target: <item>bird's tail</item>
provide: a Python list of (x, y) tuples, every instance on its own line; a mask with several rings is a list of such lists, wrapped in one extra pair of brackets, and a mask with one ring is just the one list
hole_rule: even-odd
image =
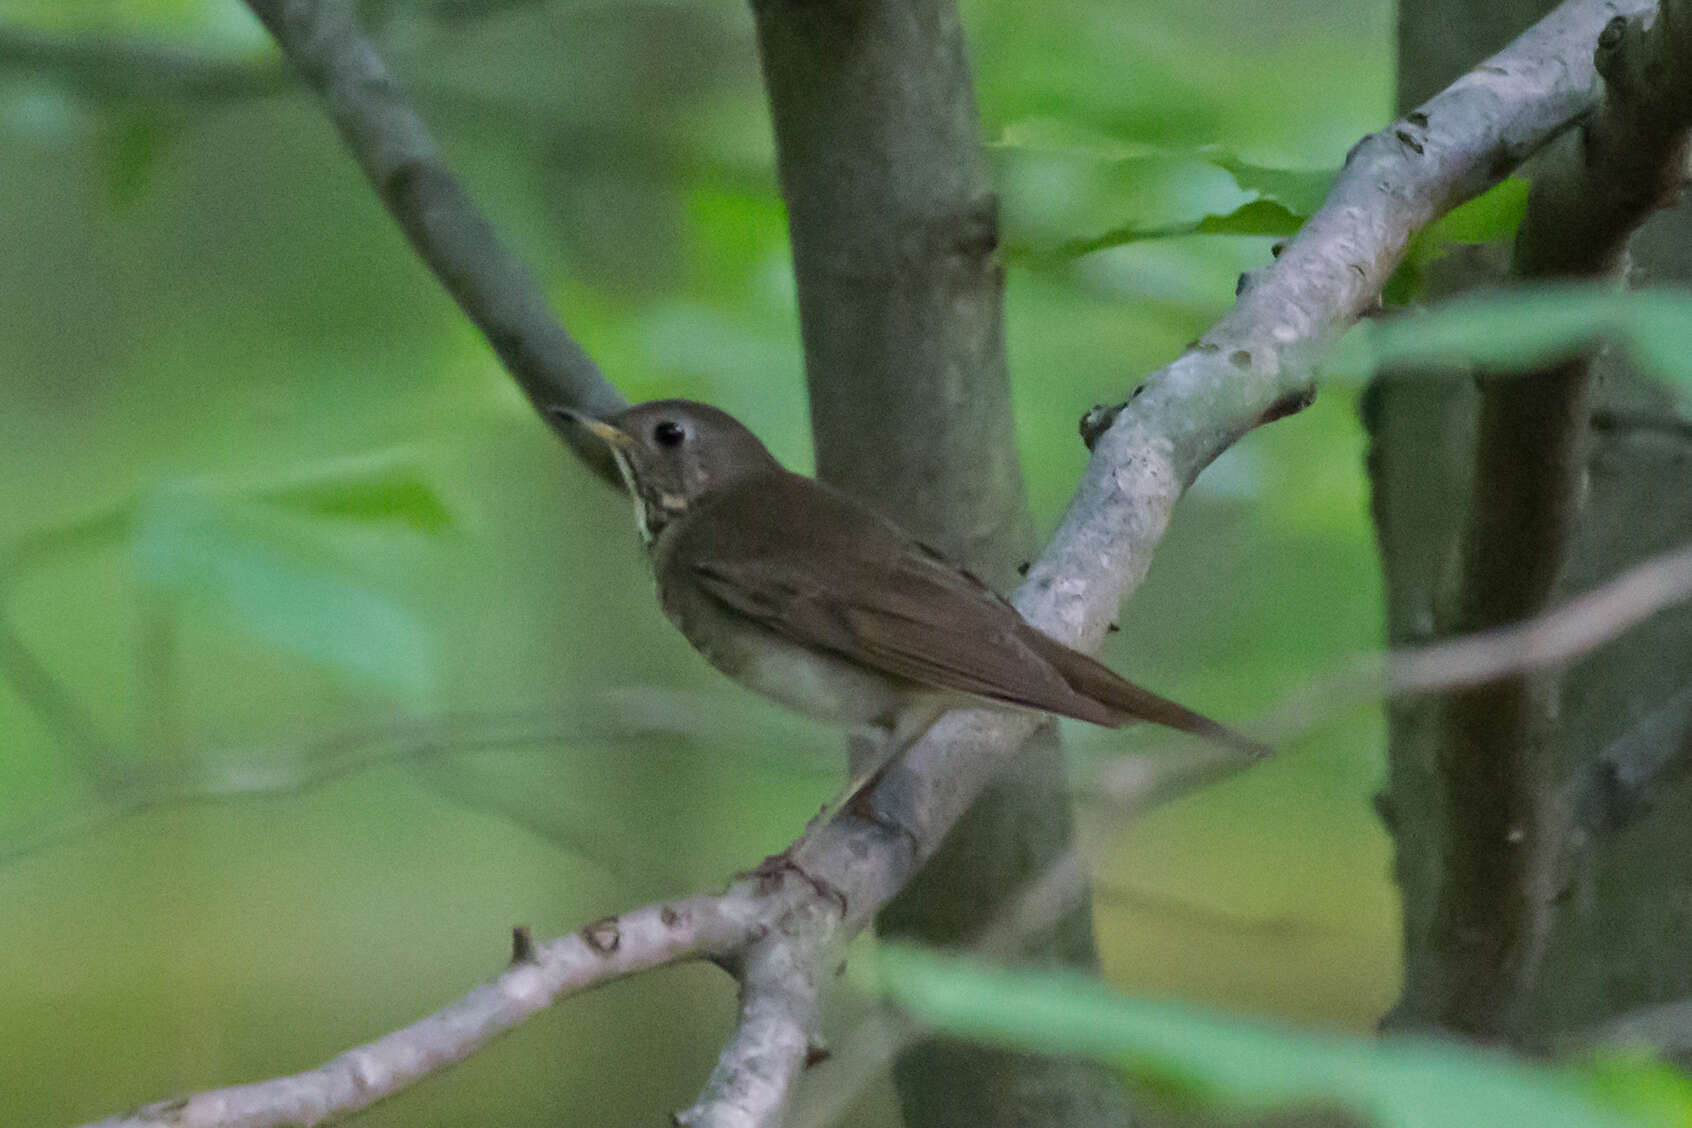
[(1103, 664), (1034, 630), (1023, 640), (1032, 644), (1078, 695), (1102, 709), (1077, 713), (1083, 719), (1116, 727), (1137, 721), (1145, 721), (1200, 736), (1254, 757), (1264, 757), (1272, 751), (1269, 746), (1188, 708), (1125, 680)]

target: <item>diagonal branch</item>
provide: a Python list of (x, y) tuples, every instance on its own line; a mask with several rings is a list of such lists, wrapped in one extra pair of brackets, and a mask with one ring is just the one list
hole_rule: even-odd
[(1272, 265), (1243, 279), (1243, 294), (1233, 310), (1182, 357), (1150, 378), (1109, 429), (1088, 421), (1096, 452), (1052, 548), (1030, 574), (1029, 588), (1048, 587), (1033, 616), (1046, 630), (1061, 622), (1066, 641), (1094, 641), (1104, 631), (1117, 604), (1141, 579), (1176, 499), (1203, 467), (1252, 427), (1302, 405), (1313, 393), (1309, 367), (1324, 348), (1378, 303), (1379, 295), (1414, 233), (1455, 205), (1483, 191), (1591, 109), (1596, 85), (1588, 48), (1609, 18), (1646, 9), (1645, 0), (1569, 0), (1507, 47), (1416, 110), (1354, 146), (1328, 199)]
[[(250, 8), (275, 38), (291, 64), (322, 99), (325, 109), (379, 196), (426, 263), (490, 343), (508, 371), (548, 422), (547, 405), (566, 404), (598, 417), (616, 412), (625, 402), (552, 312), (542, 290), (521, 260), (506, 247), (448, 167), (440, 147), (419, 115), (407, 102), (375, 47), (358, 29), (348, 5), (317, 0), (247, 0)], [(609, 482), (620, 481), (602, 444), (567, 427), (554, 426), (584, 461)]]

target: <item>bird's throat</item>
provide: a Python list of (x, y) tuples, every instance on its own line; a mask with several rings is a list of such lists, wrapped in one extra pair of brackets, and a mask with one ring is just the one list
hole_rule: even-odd
[(667, 524), (686, 513), (687, 503), (683, 497), (663, 491), (645, 491), (635, 488), (630, 490), (634, 501), (636, 521), (644, 544), (650, 549)]
[(612, 454), (632, 500), (636, 523), (643, 542), (649, 549), (668, 522), (686, 512), (687, 503), (684, 497), (657, 487), (638, 476), (626, 452), (613, 446)]

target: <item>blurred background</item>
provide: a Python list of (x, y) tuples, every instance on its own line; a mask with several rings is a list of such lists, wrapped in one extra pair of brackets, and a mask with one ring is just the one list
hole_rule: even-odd
[[(437, 1008), (503, 965), (512, 924), (546, 937), (657, 897), (714, 885), (785, 844), (843, 778), (841, 741), (720, 679), (660, 617), (625, 501), (567, 458), (380, 208), (312, 99), (286, 78), (260, 29), (236, 0), (0, 0), (0, 783), (0, 1119), (10, 1128), (71, 1124), (171, 1094), (298, 1070)], [(629, 399), (685, 394), (736, 412), (796, 469), (810, 464), (793, 288), (748, 10), (731, 0), (390, 0), (359, 9), (475, 197), (544, 280), (566, 323)], [(1238, 273), (1267, 261), (1271, 236), (1196, 234), (1146, 238), (1077, 258), (1047, 251), (1107, 231), (1179, 231), (1254, 198), (1222, 164), (1321, 173), (1390, 114), (1392, 10), (1382, 0), (1070, 0), (1031, 17), (1021, 0), (964, 0), (985, 135), (993, 146), (1010, 250), (1008, 329), (1024, 466), (1042, 537), (1052, 530), (1085, 459), (1075, 422), (1088, 405), (1119, 399), (1229, 307)], [(1333, 718), (1250, 774), (1137, 820), (1082, 796), (1105, 972), (1120, 987), (1333, 1028), (1368, 1031), (1397, 993), (1398, 928), (1388, 843), (1368, 803), (1383, 771), (1380, 716), (1367, 709)], [(1242, 725), (1347, 656), (1379, 646), (1381, 611), (1354, 387), (1327, 386), (1313, 409), (1247, 438), (1197, 483), (1104, 655), (1124, 675)], [(733, 1017), (732, 983), (712, 967), (686, 967), (571, 1000), (453, 1072), (366, 1114), (367, 1125), (655, 1123), (698, 1091)], [(1157, 733), (1065, 727), (1077, 761), (1165, 747)], [(865, 1090), (847, 1123), (889, 1123), (885, 1081)]]

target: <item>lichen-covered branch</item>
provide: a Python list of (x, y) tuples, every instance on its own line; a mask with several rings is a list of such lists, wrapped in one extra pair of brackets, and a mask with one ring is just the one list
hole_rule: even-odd
[[(550, 309), (543, 291), (520, 259), (506, 247), (455, 177), (429, 129), (402, 94), (379, 53), (357, 26), (349, 6), (330, 0), (246, 0), (248, 5), (277, 41), (289, 61), (322, 100), (348, 148), (421, 257), (486, 338), (510, 374), (551, 424), (546, 406), (560, 403), (597, 416), (610, 415), (626, 403)], [(607, 482), (620, 480), (602, 444), (567, 427), (554, 427)]]
[(1590, 110), (1595, 98), (1588, 46), (1617, 10), (1643, 10), (1642, 0), (1626, 3), (1569, 0), (1503, 50), (1420, 107), (1356, 145), (1327, 200), (1273, 264), (1245, 279), (1240, 301), (1193, 349), (1149, 379), (1106, 429), (1094, 420), (1095, 455), (1053, 544), (1030, 574), (1024, 611), (1070, 642), (1093, 643), (1104, 632), (1120, 600), (1143, 576), (1177, 497), (1208, 463), (1253, 426), (1299, 406), (1313, 394), (1312, 365), (1323, 349), (1373, 307), (1413, 234), (1445, 211), (1484, 190)]

